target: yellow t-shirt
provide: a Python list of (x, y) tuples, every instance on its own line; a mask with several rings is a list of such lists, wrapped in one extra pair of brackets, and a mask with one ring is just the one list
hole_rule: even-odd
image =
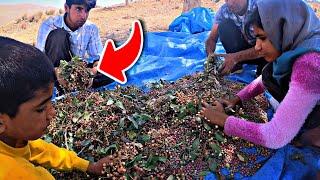
[(60, 148), (55, 145), (51, 143), (48, 143), (40, 139), (32, 141), (28, 141), (28, 143), (25, 147), (21, 148), (14, 148), (0, 141), (0, 180), (9, 179), (26, 179), (30, 180), (37, 179), (55, 179), (44, 167), (48, 168), (52, 168), (58, 170), (77, 170), (86, 171), (88, 167), (89, 163), (88, 161), (78, 157), (75, 152), (62, 148)]

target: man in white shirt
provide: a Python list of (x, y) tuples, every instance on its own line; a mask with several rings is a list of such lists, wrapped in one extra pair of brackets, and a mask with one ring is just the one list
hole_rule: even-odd
[[(96, 0), (66, 0), (65, 6), (65, 14), (49, 18), (42, 23), (39, 29), (36, 47), (45, 53), (57, 68), (60, 64), (60, 60), (70, 61), (72, 56), (78, 56), (87, 60), (90, 68), (94, 68), (97, 64), (103, 49), (102, 43), (99, 35), (97, 26), (91, 22), (87, 20), (90, 10), (96, 6)], [(93, 81), (92, 87), (95, 88), (103, 86), (113, 82), (110, 78), (98, 73)], [(63, 85), (62, 82), (59, 83)]]

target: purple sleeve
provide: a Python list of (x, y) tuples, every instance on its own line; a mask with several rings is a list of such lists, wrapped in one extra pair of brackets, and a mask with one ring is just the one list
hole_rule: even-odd
[(253, 81), (242, 90), (238, 93), (237, 92), (237, 96), (242, 100), (240, 101), (244, 102), (251, 99), (252, 98), (264, 92), (265, 90), (265, 88), (262, 82), (262, 77), (261, 75)]
[(280, 148), (287, 144), (296, 136), (309, 114), (320, 100), (320, 53), (308, 53), (298, 58), (294, 65), (288, 92), (284, 99), (279, 106), (271, 121), (267, 123), (253, 123), (231, 116), (228, 117), (225, 124), (225, 128), (224, 132), (229, 135), (237, 136), (252, 142), (266, 147), (275, 149)]

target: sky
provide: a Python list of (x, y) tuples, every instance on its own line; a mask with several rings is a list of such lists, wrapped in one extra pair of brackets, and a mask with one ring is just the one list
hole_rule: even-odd
[[(58, 8), (63, 8), (64, 6), (65, 0), (0, 0), (0, 5), (3, 4), (34, 4), (46, 6), (52, 6)], [(116, 4), (123, 3), (126, 1), (124, 0), (97, 0), (97, 5), (102, 6), (108, 6)]]

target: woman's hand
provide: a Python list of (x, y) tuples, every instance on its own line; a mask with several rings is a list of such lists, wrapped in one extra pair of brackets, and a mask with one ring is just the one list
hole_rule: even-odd
[(224, 108), (222, 104), (217, 101), (214, 101), (212, 106), (207, 103), (203, 101), (201, 102), (204, 107), (200, 111), (200, 115), (204, 116), (204, 119), (210, 124), (214, 124), (218, 125), (222, 127), (224, 127), (225, 122), (228, 116), (229, 115), (225, 114)]
[(97, 162), (93, 163), (90, 163), (87, 169), (87, 172), (97, 175), (101, 176), (106, 175), (104, 172), (104, 167), (108, 166), (112, 166), (114, 158), (112, 157), (114, 156), (108, 156), (108, 157), (101, 159)]
[(227, 108), (235, 109), (236, 105), (240, 103), (241, 103), (241, 99), (237, 96), (233, 97), (235, 98), (229, 99), (219, 99), (219, 102), (224, 106)]

